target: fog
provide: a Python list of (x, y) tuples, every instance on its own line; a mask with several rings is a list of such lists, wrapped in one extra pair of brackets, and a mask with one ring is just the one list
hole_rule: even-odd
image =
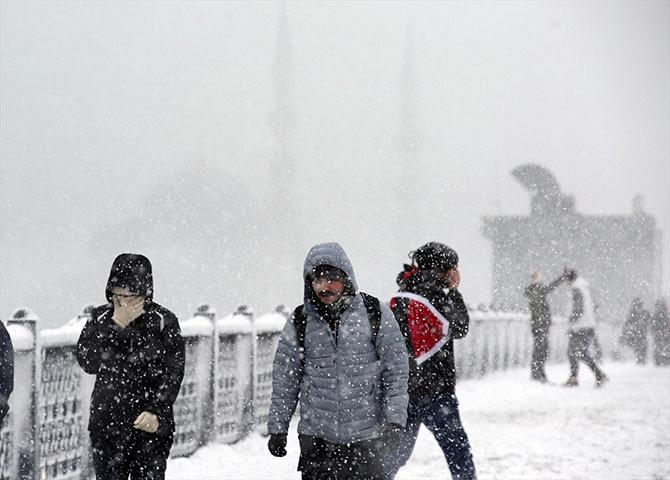
[(529, 195), (508, 173), (521, 163), (540, 163), (554, 172), (564, 192), (575, 197), (577, 211), (589, 214), (630, 214), (634, 195), (643, 194), (645, 210), (655, 216), (663, 235), (664, 291), (668, 293), (670, 208), (670, 4), (666, 2), (491, 2), (333, 3), (21, 2), (1, 2), (0, 209), (0, 316), (5, 321), (16, 307), (31, 307), (48, 327), (58, 325), (77, 314), (86, 303), (104, 303), (104, 287), (112, 260), (120, 252), (145, 253), (154, 265), (155, 299), (185, 318), (204, 300), (223, 313), (245, 302), (261, 313), (282, 302), (293, 307), (302, 300), (302, 261), (311, 244), (338, 240), (350, 255), (362, 290), (387, 298), (395, 289), (395, 277), (410, 250), (432, 239), (445, 242), (459, 251), (463, 294), (468, 303), (489, 302), (491, 297), (491, 248), (481, 233), (482, 215), (528, 213)]

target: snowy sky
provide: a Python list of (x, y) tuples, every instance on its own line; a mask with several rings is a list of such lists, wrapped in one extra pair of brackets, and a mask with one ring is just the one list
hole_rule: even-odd
[[(528, 194), (508, 173), (517, 165), (533, 162), (548, 166), (582, 213), (631, 213), (633, 195), (643, 193), (647, 211), (656, 216), (664, 236), (664, 290), (668, 292), (670, 211), (670, 2), (539, 2), (285, 3), (290, 49), (290, 152), (295, 172), (289, 194), (297, 223), (273, 224), (272, 179), (267, 166), (277, 149), (270, 116), (275, 107), (276, 51), (281, 4), (272, 2), (31, 3), (2, 1), (0, 24), (1, 98), (0, 315), (4, 320), (19, 306), (31, 306), (47, 325), (59, 325), (89, 303), (102, 303), (107, 272), (116, 253), (132, 251), (148, 254), (155, 267), (157, 300), (184, 317), (203, 299), (225, 311), (245, 302), (263, 311), (280, 302), (301, 302), (301, 260), (313, 242), (339, 240), (351, 256), (362, 290), (388, 297), (407, 251), (429, 240), (441, 240), (460, 251), (465, 301), (476, 303), (490, 300), (491, 264), (490, 243), (480, 234), (482, 214), (524, 214), (529, 208)], [(409, 59), (414, 68), (410, 111), (419, 135), (414, 165), (399, 160), (403, 60)], [(393, 190), (407, 180), (421, 192), (409, 210), (418, 212), (410, 229), (399, 223)], [(281, 246), (277, 234), (281, 229), (296, 232), (298, 239)]]

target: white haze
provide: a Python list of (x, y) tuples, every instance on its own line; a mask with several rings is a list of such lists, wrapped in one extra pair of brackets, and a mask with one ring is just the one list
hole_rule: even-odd
[[(664, 291), (668, 291), (670, 159), (670, 4), (666, 2), (564, 2), (333, 3), (1, 2), (1, 186), (0, 316), (6, 320), (19, 305), (33, 308), (46, 326), (60, 325), (89, 303), (102, 303), (105, 280), (115, 254), (130, 251), (146, 254), (154, 263), (156, 299), (185, 318), (201, 300), (210, 302), (222, 313), (244, 302), (262, 312), (282, 302), (294, 307), (302, 298), (301, 262), (312, 243), (338, 240), (350, 254), (362, 289), (385, 297), (391, 294), (407, 251), (429, 240), (445, 241), (460, 252), (464, 295), (469, 304), (491, 300), (491, 244), (481, 236), (481, 215), (527, 213), (528, 193), (508, 175), (513, 166), (531, 162), (543, 164), (555, 173), (564, 192), (575, 196), (577, 210), (589, 214), (630, 214), (635, 193), (645, 195), (645, 209), (656, 217), (663, 235)], [(280, 153), (276, 123), (285, 127), (286, 153), (292, 173), (283, 175), (269, 166)], [(411, 162), (402, 156), (401, 138), (412, 138)], [(288, 35), (288, 51), (277, 38), (280, 23)], [(400, 184), (414, 200), (399, 204)]]

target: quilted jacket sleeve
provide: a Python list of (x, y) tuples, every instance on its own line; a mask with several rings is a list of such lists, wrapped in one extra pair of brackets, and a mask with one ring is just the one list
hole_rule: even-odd
[(293, 317), (292, 315), (287, 321), (283, 329), (277, 348), (273, 365), (272, 396), (268, 419), (268, 433), (272, 434), (281, 433), (287, 433), (290, 421), (295, 411), (298, 401), (303, 371)]

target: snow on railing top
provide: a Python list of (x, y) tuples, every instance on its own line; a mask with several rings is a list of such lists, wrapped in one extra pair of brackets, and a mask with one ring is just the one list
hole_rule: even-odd
[(78, 316), (72, 319), (62, 326), (57, 328), (42, 330), (39, 334), (41, 344), (46, 347), (67, 346), (72, 346), (77, 344), (80, 334), (86, 323), (91, 317), (94, 305), (87, 305)]
[(40, 336), (41, 344), (46, 347), (65, 346), (76, 345), (82, 330), (86, 322), (86, 319), (77, 318), (58, 328), (42, 330), (39, 334)]
[(280, 332), (283, 328), (290, 314), (283, 305), (279, 305), (275, 311), (262, 316), (255, 320), (254, 321), (254, 328), (257, 333), (263, 333)]
[(245, 305), (241, 305), (235, 312), (217, 320), (216, 323), (216, 333), (252, 333), (253, 328), (252, 323), (253, 311)]
[(212, 336), (214, 329), (214, 325), (211, 319), (206, 316), (196, 314), (195, 316), (180, 323), (181, 332), (183, 336)]
[(34, 333), (36, 330), (36, 325), (39, 319), (35, 313), (29, 308), (22, 307), (14, 310), (11, 319), (6, 322), (7, 329), (11, 339), (14, 350), (29, 351), (33, 349), (35, 342)]
[(214, 329), (214, 324), (216, 313), (215, 309), (209, 305), (203, 303), (198, 306), (193, 317), (188, 319), (180, 324), (182, 335), (187, 336), (212, 336)]
[(528, 319), (529, 315), (523, 312), (503, 311), (481, 310), (469, 311), (470, 318), (480, 320), (521, 320), (525, 321)]
[(35, 313), (31, 309), (24, 307), (20, 307), (15, 310), (12, 314), (12, 320), (30, 321), (38, 323), (39, 319)]
[(27, 328), (16, 324), (5, 325), (10, 336), (14, 350), (19, 351), (27, 351), (32, 350), (34, 343), (33, 333)]

